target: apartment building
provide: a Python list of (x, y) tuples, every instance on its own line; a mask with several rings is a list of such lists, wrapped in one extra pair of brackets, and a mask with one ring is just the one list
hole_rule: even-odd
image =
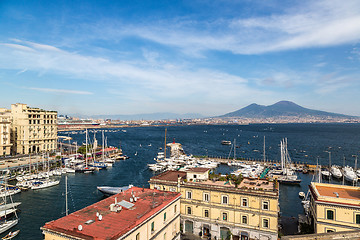
[(7, 156), (11, 154), (11, 145), (12, 147), (11, 140), (11, 134), (10, 136), (11, 128), (11, 111), (3, 108), (0, 108), (0, 157), (3, 156)]
[(264, 180), (244, 178), (238, 185), (231, 181), (222, 181), (214, 179), (209, 179), (209, 169), (199, 168), (194, 168), (187, 172), (175, 171), (167, 171), (151, 178), (149, 182), (151, 189), (159, 189), (169, 191), (179, 192), (182, 194), (181, 203), (181, 220), (183, 231), (191, 233), (200, 236), (205, 236), (212, 239), (263, 239), (278, 239), (278, 234), (279, 192), (277, 183)]
[(48, 152), (55, 151), (57, 147), (57, 111), (49, 111), (37, 108), (32, 108), (24, 104), (18, 103), (11, 105), (12, 127), (12, 154), (26, 154), (33, 153)]
[(157, 190), (132, 187), (126, 191), (112, 196), (85, 208), (59, 219), (47, 223), (41, 228), (46, 240), (93, 239), (151, 240), (180, 240), (180, 193), (159, 191)]
[(353, 231), (355, 230), (360, 231), (360, 187), (347, 186), (324, 183), (316, 183), (312, 182), (310, 186), (311, 199), (310, 200), (310, 211), (314, 225), (315, 233), (341, 232), (346, 231)]

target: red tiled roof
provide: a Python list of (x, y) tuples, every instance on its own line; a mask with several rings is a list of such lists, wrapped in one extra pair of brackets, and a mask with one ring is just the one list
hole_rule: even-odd
[[(180, 197), (181, 193), (170, 192), (166, 192), (155, 190), (132, 187), (126, 191), (112, 196), (69, 215), (59, 219), (46, 223), (43, 227), (44, 229), (84, 239), (117, 239), (129, 231), (143, 222), (168, 204)], [(136, 205), (130, 209), (123, 207), (120, 212), (111, 212), (109, 207), (111, 203), (115, 203), (115, 196), (118, 203), (124, 200), (129, 202), (132, 193), (139, 198), (136, 202), (132, 202)], [(97, 211), (102, 215), (102, 219), (100, 222), (96, 216)], [(88, 225), (84, 224), (89, 220), (93, 220), (96, 221)], [(83, 227), (82, 231), (77, 230), (79, 225)]]
[(360, 200), (360, 192), (358, 187), (348, 188), (343, 187), (340, 185), (330, 185), (330, 184), (327, 186), (315, 185), (316, 188), (320, 196), (335, 197), (336, 197), (335, 191), (339, 196), (339, 198), (351, 199), (356, 200)]
[(196, 168), (192, 168), (188, 169), (188, 172), (195, 172), (204, 173), (210, 170), (209, 168), (204, 168), (198, 167)]
[(178, 177), (185, 178), (186, 178), (186, 172), (178, 171), (167, 171), (151, 178), (150, 181), (153, 180), (161, 180), (177, 182), (178, 181)]

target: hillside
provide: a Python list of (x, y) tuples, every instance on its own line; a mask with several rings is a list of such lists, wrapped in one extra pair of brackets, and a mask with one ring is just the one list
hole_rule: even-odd
[(261, 118), (282, 117), (319, 117), (324, 118), (328, 117), (335, 118), (333, 117), (344, 118), (351, 118), (352, 116), (316, 110), (305, 108), (294, 103), (290, 101), (281, 101), (269, 106), (259, 105), (254, 103), (236, 111), (228, 113), (219, 117), (234, 117), (257, 118)]

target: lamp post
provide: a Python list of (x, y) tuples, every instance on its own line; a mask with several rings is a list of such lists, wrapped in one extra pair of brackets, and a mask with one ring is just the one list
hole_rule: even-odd
[(331, 167), (331, 152), (329, 151), (324, 151), (327, 152), (329, 155), (329, 183), (331, 183), (331, 171), (330, 173)]

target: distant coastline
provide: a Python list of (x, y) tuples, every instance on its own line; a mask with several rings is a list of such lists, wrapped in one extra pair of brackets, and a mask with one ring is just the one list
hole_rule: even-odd
[(199, 122), (198, 120), (190, 123), (188, 119), (187, 122), (183, 122), (161, 121), (145, 121), (148, 123), (144, 124), (144, 121), (135, 121), (130, 124), (109, 124), (87, 125), (82, 125), (70, 126), (58, 125), (58, 132), (75, 131), (83, 130), (88, 129), (96, 129), (119, 128), (156, 127), (184, 126), (195, 125), (201, 126), (212, 125), (242, 125), (265, 124), (360, 124), (360, 118), (358, 119), (349, 119), (345, 120), (345, 119), (334, 121), (335, 120), (319, 121), (286, 121), (282, 120), (278, 121), (273, 121), (257, 119), (253, 121), (240, 122), (236, 122), (230, 121), (232, 122), (221, 120), (223, 121), (209, 122)]

